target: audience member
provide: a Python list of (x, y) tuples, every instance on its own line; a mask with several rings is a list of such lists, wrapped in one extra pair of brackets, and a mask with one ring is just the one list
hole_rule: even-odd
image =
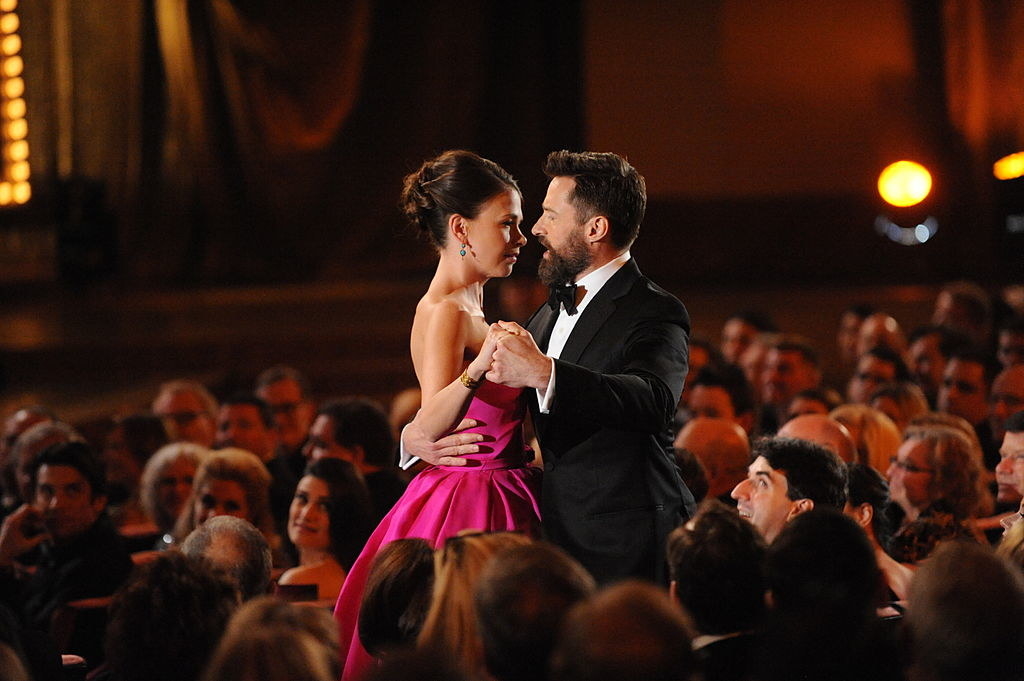
[(388, 415), (388, 419), (392, 429), (392, 434), (395, 442), (400, 441), (400, 435), (403, 428), (413, 420), (421, 405), (422, 395), (419, 387), (411, 387), (400, 391), (392, 398)]
[(903, 522), (890, 541), (889, 552), (899, 562), (917, 563), (927, 557), (941, 540), (956, 538), (969, 538), (973, 535), (964, 522), (977, 516), (983, 490), (981, 471), (968, 439), (958, 431), (942, 426), (920, 428), (911, 426), (887, 472), (892, 498), (903, 512)]
[[(128, 551), (106, 514), (105, 480), (102, 465), (87, 444), (77, 442), (52, 445), (38, 456), (33, 477), (38, 481), (34, 505), (25, 504), (5, 519), (0, 532), (0, 599), (18, 609), (26, 626), (37, 631), (48, 631), (57, 608), (73, 600), (111, 595), (129, 575), (132, 565)], [(77, 628), (71, 643), (75, 652), (87, 654), (92, 664), (99, 664), (101, 657), (102, 631)], [(41, 544), (41, 552), (32, 573), (18, 574), (15, 561)]]
[(736, 423), (748, 434), (753, 430), (756, 419), (756, 409), (751, 387), (741, 369), (732, 365), (725, 364), (720, 366), (705, 366), (696, 377), (693, 382), (686, 408), (693, 417), (707, 417), (727, 419)]
[(316, 412), (316, 407), (311, 397), (310, 385), (306, 376), (294, 368), (283, 365), (277, 365), (266, 370), (258, 376), (255, 386), (255, 395), (267, 404), (273, 416), (278, 438), (279, 448), (277, 454), (283, 461), (291, 476), (296, 481), (302, 476), (307, 462), (302, 452), (308, 433)]
[(898, 381), (907, 381), (910, 377), (909, 371), (901, 356), (896, 351), (884, 346), (878, 346), (870, 349), (858, 357), (854, 372), (847, 385), (847, 398), (848, 402), (859, 404), (867, 404), (872, 394), (882, 385)]
[(169, 551), (141, 567), (115, 595), (110, 607), (106, 640), (107, 662), (110, 681), (174, 681), (197, 678), (204, 668), (239, 603), (237, 587), (229, 578), (215, 573), (205, 564), (177, 552)]
[[(1006, 431), (1000, 450), (1001, 459), (996, 471), (1001, 496), (1005, 485), (1008, 489), (1003, 501), (1024, 495), (1024, 412), (1019, 412), (1008, 418), (1005, 424)], [(1015, 514), (1011, 515), (1008, 520), (1001, 523), (1005, 526), (1011, 524), (1019, 524), (1024, 517), (1024, 500), (1022, 500)]]
[(275, 562), (280, 565), (284, 559), (280, 552), (280, 539), (276, 532), (269, 505), (270, 476), (262, 462), (253, 454), (243, 449), (229, 448), (211, 452), (202, 463), (197, 471), (191, 494), (176, 524), (175, 535), (179, 541), (196, 528), (211, 518), (224, 515), (238, 517), (251, 523), (262, 532), (275, 556)]
[(330, 458), (313, 461), (298, 484), (290, 510), (288, 525), (288, 537), (299, 553), (299, 566), (287, 570), (277, 582), (282, 585), (316, 584), (318, 599), (336, 599), (348, 570), (364, 545), (372, 529), (373, 511), (368, 491), (360, 475), (352, 463)]
[(270, 583), (272, 561), (270, 548), (261, 532), (246, 520), (232, 516), (218, 516), (205, 522), (188, 535), (182, 543), (181, 550), (186, 556), (204, 560), (231, 578), (244, 601), (266, 594)]
[(268, 597), (254, 599), (242, 606), (231, 619), (227, 629), (200, 681), (336, 681), (340, 673), (338, 661), (338, 632), (333, 620), (325, 610), (299, 606)]
[(984, 355), (974, 351), (959, 351), (951, 356), (947, 364), (938, 399), (938, 411), (961, 417), (968, 421), (974, 428), (981, 445), (986, 468), (993, 470), (998, 461), (998, 445), (994, 442), (988, 419), (988, 396), (991, 377), (989, 373), (989, 365)]
[(404, 491), (405, 484), (396, 465), (395, 445), (389, 421), (382, 407), (374, 401), (363, 398), (349, 398), (322, 404), (311, 429), (304, 454), (311, 460), (323, 458), (338, 458), (354, 464), (366, 481), (378, 521), (388, 512)]
[(21, 503), (32, 503), (35, 498), (35, 473), (38, 467), (37, 458), (43, 451), (54, 445), (74, 442), (85, 443), (84, 438), (69, 424), (59, 421), (45, 421), (30, 427), (16, 439), (12, 452), (18, 496)]
[(840, 422), (828, 416), (820, 414), (805, 414), (792, 419), (782, 426), (778, 432), (779, 437), (793, 438), (808, 441), (822, 446), (830, 450), (845, 462), (855, 461), (857, 457), (856, 447), (848, 429)]
[(487, 672), (498, 681), (543, 681), (548, 678), (548, 667), (552, 649), (565, 616), (571, 607), (591, 595), (597, 589), (594, 579), (578, 562), (561, 549), (545, 541), (508, 548), (496, 554), (481, 571), (474, 596), (477, 623), (482, 641)]
[(690, 337), (689, 342), (689, 366), (680, 398), (679, 405), (689, 405), (691, 389), (696, 378), (706, 367), (716, 368), (722, 366), (725, 362), (718, 350), (710, 341), (699, 337)]
[(442, 548), (435, 552), (435, 585), (431, 604), (417, 641), (417, 646), (445, 654), (468, 675), (478, 675), (484, 671), (483, 645), (477, 627), (473, 598), (473, 591), (486, 564), (501, 550), (530, 543), (531, 539), (525, 535), (513, 532), (477, 533), (466, 531), (447, 540)]
[(696, 663), (691, 641), (690, 624), (680, 609), (674, 605), (663, 590), (645, 582), (627, 580), (605, 588), (589, 599), (574, 606), (567, 616), (552, 654), (550, 678), (554, 681), (618, 681), (622, 679), (643, 679), (647, 681), (685, 681), (696, 678)]
[(906, 428), (912, 419), (926, 413), (929, 409), (929, 404), (919, 385), (909, 381), (893, 382), (881, 386), (871, 394), (868, 402), (869, 406), (880, 411), (891, 419), (901, 434)]
[(908, 364), (913, 378), (923, 390), (930, 405), (935, 408), (937, 404), (938, 392), (942, 384), (948, 358), (955, 352), (970, 346), (970, 340), (964, 335), (941, 326), (922, 326), (914, 330), (910, 337), (910, 346), (908, 356)]
[(995, 555), (987, 547), (961, 543), (950, 543), (940, 547), (919, 570), (911, 586), (910, 603), (906, 618), (910, 663), (907, 678), (940, 681), (1017, 681), (1023, 676), (1020, 660), (1024, 658), (1024, 585), (1021, 574)]
[(187, 442), (174, 442), (158, 449), (147, 463), (143, 471), (140, 486), (141, 503), (149, 518), (164, 535), (158, 540), (157, 548), (164, 549), (174, 544), (173, 533), (175, 525), (190, 497), (197, 468), (211, 451), (200, 445)]
[(425, 620), (432, 597), (434, 577), (434, 552), (427, 539), (397, 539), (383, 546), (374, 558), (363, 593), (358, 620), (358, 635), (365, 650), (378, 659), (398, 651), (413, 647)]
[(944, 326), (967, 336), (976, 347), (987, 347), (989, 342), (992, 329), (992, 305), (988, 293), (976, 283), (968, 281), (955, 281), (944, 286), (937, 297), (932, 317), (932, 323), (939, 326)]
[(681, 478), (694, 499), (694, 504), (698, 503), (708, 495), (709, 486), (707, 473), (701, 460), (689, 450), (684, 448), (673, 447), (673, 456)]
[(876, 312), (872, 305), (862, 303), (852, 305), (845, 309), (841, 315), (836, 335), (836, 342), (840, 364), (844, 367), (849, 367), (854, 365), (858, 357), (857, 348), (860, 328), (864, 320)]
[(57, 420), (56, 416), (49, 410), (41, 406), (25, 406), (16, 410), (4, 420), (2, 432), (0, 432), (0, 492), (2, 496), (0, 500), (0, 518), (12, 511), (21, 503), (16, 478), (16, 457), (12, 454), (15, 443), (22, 433), (38, 423)]
[(102, 452), (102, 460), (105, 466), (107, 481), (108, 512), (117, 526), (136, 525), (146, 522), (140, 499), (140, 481), (144, 467), (152, 454), (169, 441), (162, 418), (146, 413), (138, 413), (116, 420), (113, 429), (108, 433)]
[(843, 403), (841, 398), (837, 392), (829, 388), (822, 389), (809, 389), (798, 392), (789, 403), (786, 408), (786, 422), (804, 414), (818, 414), (827, 415), (835, 408)]
[(216, 432), (216, 421), (218, 406), (216, 399), (201, 383), (191, 380), (176, 380), (162, 384), (152, 404), (152, 412), (164, 419), (171, 440), (192, 442), (208, 448), (213, 446)]
[(695, 517), (669, 535), (667, 547), (671, 594), (691, 617), (697, 633), (693, 645), (704, 681), (738, 681), (749, 678), (755, 631), (760, 625), (765, 603), (764, 557), (765, 543), (753, 526), (740, 518), (735, 510), (715, 500), (710, 500), (700, 505)]
[(996, 444), (1001, 443), (1005, 434), (1005, 421), (1012, 415), (1024, 410), (1024, 364), (1019, 364), (1006, 368), (993, 379), (989, 402), (988, 418), (990, 430)]
[(706, 474), (708, 497), (729, 499), (728, 503), (733, 504), (730, 495), (731, 490), (745, 478), (747, 465), (750, 459), (750, 445), (746, 434), (742, 428), (733, 421), (722, 418), (709, 418), (699, 417), (692, 420), (681, 430), (674, 443), (677, 450), (683, 449), (692, 453), (702, 465)]
[(752, 345), (759, 334), (766, 333), (774, 333), (778, 331), (777, 327), (769, 317), (758, 311), (748, 310), (736, 313), (730, 316), (725, 322), (722, 329), (720, 351), (724, 360), (730, 364), (738, 365), (741, 356)]
[(892, 533), (889, 488), (884, 477), (876, 470), (862, 463), (848, 463), (848, 501), (843, 511), (862, 527), (874, 551), (876, 560), (888, 590), (888, 601), (906, 601), (909, 593), (909, 585), (914, 573), (910, 567), (893, 559), (883, 548), (888, 545)]
[(1000, 326), (997, 338), (997, 359), (1004, 369), (1016, 365), (1024, 364), (1024, 316), (1019, 315), (1010, 318)]
[(770, 438), (756, 442), (753, 453), (754, 459), (748, 469), (747, 479), (739, 483), (731, 494), (736, 499), (740, 516), (751, 522), (769, 544), (774, 541), (785, 525), (799, 515), (820, 505), (842, 511), (847, 499), (846, 467), (837, 455), (821, 446), (810, 442), (788, 438)]
[(880, 472), (886, 471), (902, 440), (901, 432), (885, 414), (878, 410), (863, 404), (844, 404), (830, 412), (830, 417), (845, 426), (853, 440), (857, 453), (856, 460), (871, 466)]
[(883, 347), (892, 351), (898, 356), (904, 355), (907, 351), (907, 340), (897, 320), (892, 316), (882, 312), (876, 312), (866, 317), (859, 329), (856, 350), (858, 359), (874, 348)]
[(761, 429), (764, 434), (773, 434), (785, 419), (785, 411), (793, 397), (802, 390), (818, 388), (821, 381), (821, 373), (817, 354), (810, 345), (804, 341), (791, 337), (782, 337), (767, 352), (761, 378), (761, 388), (763, 408)]

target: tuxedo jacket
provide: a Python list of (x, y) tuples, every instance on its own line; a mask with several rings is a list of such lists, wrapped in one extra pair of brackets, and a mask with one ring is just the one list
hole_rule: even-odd
[[(548, 414), (540, 414), (535, 391), (530, 391), (530, 404), (545, 470), (542, 492), (542, 521), (547, 538), (567, 550), (601, 582), (631, 576), (666, 582), (664, 547), (667, 534), (693, 513), (694, 499), (681, 480), (673, 459), (671, 425), (688, 367), (689, 316), (681, 302), (643, 276), (632, 258), (613, 275), (584, 309), (555, 364), (555, 392)], [(543, 351), (546, 347), (557, 313), (545, 304), (526, 324)]]

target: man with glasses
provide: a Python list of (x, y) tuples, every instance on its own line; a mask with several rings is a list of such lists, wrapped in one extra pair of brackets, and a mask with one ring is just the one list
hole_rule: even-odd
[(218, 411), (218, 403), (211, 393), (199, 382), (191, 380), (176, 380), (162, 384), (152, 405), (153, 413), (163, 418), (172, 441), (192, 442), (209, 448), (213, 446), (216, 432), (216, 418)]
[(255, 394), (268, 405), (273, 416), (279, 439), (278, 454), (296, 478), (301, 477), (306, 464), (303, 448), (306, 442), (307, 436), (316, 414), (316, 403), (311, 399), (309, 382), (305, 375), (290, 366), (278, 365), (263, 371), (257, 379), (255, 386)]

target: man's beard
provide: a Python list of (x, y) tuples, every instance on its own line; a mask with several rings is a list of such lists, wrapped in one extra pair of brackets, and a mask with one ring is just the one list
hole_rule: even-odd
[(580, 233), (577, 231), (572, 233), (561, 250), (557, 251), (549, 248), (546, 240), (541, 243), (548, 249), (546, 257), (542, 257), (538, 267), (538, 276), (542, 283), (548, 286), (565, 285), (574, 282), (577, 275), (589, 267), (593, 259)]

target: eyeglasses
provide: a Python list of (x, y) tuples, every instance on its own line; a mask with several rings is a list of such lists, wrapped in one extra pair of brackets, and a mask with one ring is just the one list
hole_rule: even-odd
[(908, 462), (902, 461), (895, 457), (890, 457), (890, 465), (895, 466), (903, 470), (908, 473), (934, 473), (934, 469), (928, 468), (922, 468)]

